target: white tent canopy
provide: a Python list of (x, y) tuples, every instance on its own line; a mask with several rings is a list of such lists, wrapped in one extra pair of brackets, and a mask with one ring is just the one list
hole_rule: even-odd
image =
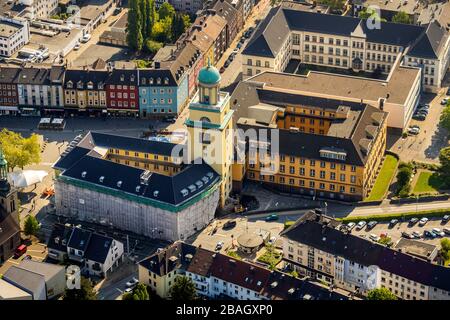
[(45, 171), (41, 170), (24, 170), (22, 171), (16, 171), (8, 174), (9, 179), (11, 184), (15, 187), (20, 188), (24, 188), (29, 186), (43, 181), (44, 177), (45, 177), (49, 174)]

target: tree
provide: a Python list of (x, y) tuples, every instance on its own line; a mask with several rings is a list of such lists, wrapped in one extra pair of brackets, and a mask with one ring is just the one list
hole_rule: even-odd
[(96, 300), (97, 298), (96, 293), (94, 290), (92, 283), (88, 278), (82, 277), (81, 276), (80, 283), (80, 289), (72, 289), (66, 288), (63, 298), (63, 300)]
[(372, 8), (365, 8), (361, 10), (358, 15), (360, 19), (368, 19), (370, 18), (376, 21), (385, 22), (386, 22), (386, 19), (380, 17), (377, 11)]
[(446, 129), (449, 131), (450, 131), (450, 100), (449, 103), (444, 108), (441, 114), (440, 121), (441, 125)]
[(161, 6), (158, 11), (159, 19), (162, 20), (168, 17), (172, 19), (175, 15), (175, 10), (173, 6), (167, 2), (164, 2)]
[(152, 32), (152, 40), (163, 43), (166, 43), (171, 41), (171, 27), (172, 19), (168, 17), (164, 19), (156, 21), (153, 27)]
[(398, 299), (391, 291), (386, 288), (377, 288), (369, 291), (367, 296), (368, 300), (396, 300)]
[(147, 1), (147, 7), (146, 5), (147, 13), (146, 15), (147, 19), (147, 26), (146, 24), (147, 31), (145, 35), (145, 36), (148, 40), (152, 36), (152, 32), (153, 26), (156, 21), (156, 12), (155, 7), (154, 0), (144, 0), (142, 1)]
[(163, 44), (159, 42), (151, 40), (147, 40), (146, 43), (146, 50), (150, 53), (154, 54), (160, 49), (163, 47)]
[(447, 147), (440, 150), (439, 158), (440, 164), (439, 172), (439, 176), (443, 182), (443, 187), (449, 187), (450, 185), (450, 147)]
[(410, 190), (410, 181), (412, 174), (412, 169), (409, 165), (405, 165), (400, 167), (397, 173), (397, 195), (401, 197), (404, 197), (408, 195)]
[(194, 282), (189, 278), (185, 276), (177, 276), (175, 279), (174, 283), (170, 289), (169, 294), (172, 300), (177, 300), (188, 301), (197, 299), (197, 294)]
[(148, 7), (148, 1), (146, 0), (138, 0), (139, 2), (139, 7), (141, 15), (141, 32), (143, 39), (146, 39), (147, 38), (149, 33), (148, 30), (148, 22), (149, 22), (147, 14), (148, 14), (147, 5)]
[(26, 236), (36, 235), (40, 228), (39, 224), (37, 220), (34, 216), (29, 215), (26, 219), (24, 223), (24, 232)]
[(139, 0), (130, 0), (129, 5), (128, 17), (127, 36), (127, 42), (129, 46), (133, 49), (137, 51), (141, 51), (143, 45), (142, 26), (142, 16), (140, 10)]
[(450, 259), (450, 240), (447, 238), (445, 238), (440, 241), (440, 243), (441, 247), (440, 252), (441, 257), (446, 261)]
[(150, 296), (148, 292), (147, 287), (146, 285), (142, 283), (138, 283), (131, 293), (128, 293), (124, 294), (122, 300), (150, 300)]
[(392, 17), (392, 22), (399, 23), (408, 24), (412, 24), (412, 20), (410, 16), (405, 12), (404, 11), (400, 11)]
[(0, 145), (5, 157), (8, 162), (8, 166), (11, 171), (16, 167), (24, 168), (27, 165), (35, 163), (39, 163), (41, 161), (40, 154), (40, 146), (38, 136), (34, 134), (27, 138), (22, 137), (19, 133), (14, 132), (4, 129), (0, 133)]

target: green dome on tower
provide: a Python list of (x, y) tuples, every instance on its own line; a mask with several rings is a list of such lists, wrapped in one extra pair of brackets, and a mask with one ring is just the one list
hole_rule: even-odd
[(208, 61), (208, 65), (200, 70), (198, 78), (198, 81), (203, 84), (212, 85), (216, 84), (220, 82), (221, 78), (219, 71), (215, 67), (211, 65), (209, 59)]

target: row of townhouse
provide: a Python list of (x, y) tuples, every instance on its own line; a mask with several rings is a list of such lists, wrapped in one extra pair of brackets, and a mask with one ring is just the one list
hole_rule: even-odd
[(315, 283), (293, 277), (278, 271), (271, 271), (260, 266), (241, 260), (237, 260), (225, 255), (187, 244), (183, 242), (176, 242), (139, 262), (139, 281), (148, 286), (158, 295), (163, 298), (170, 298), (170, 289), (174, 282), (177, 275), (183, 275), (189, 277), (194, 283), (198, 294), (206, 298), (213, 299), (265, 300), (347, 300), (352, 298), (347, 292), (332, 290)]
[(114, 69), (110, 68), (96, 69), (67, 69), (63, 66), (32, 66), (23, 68), (11, 67), (2, 67), (0, 71), (0, 114), (43, 115), (83, 114), (108, 114), (148, 117), (159, 117), (169, 115), (173, 116), (179, 114), (187, 104), (190, 96), (196, 91), (196, 80), (199, 70), (203, 65), (203, 58), (198, 50), (190, 46), (186, 46), (174, 55), (171, 61), (156, 62), (153, 69)]
[(385, 287), (401, 299), (408, 300), (450, 300), (450, 269), (415, 256), (382, 245), (338, 229), (339, 222), (318, 212), (311, 211), (298, 220), (294, 225), (282, 232), (283, 246), (283, 260), (293, 269), (306, 276), (332, 284), (342, 289), (351, 291), (364, 296), (372, 289)]
[(440, 88), (450, 61), (450, 37), (445, 27), (436, 20), (424, 25), (413, 25), (383, 22), (372, 25), (370, 20), (305, 11), (297, 8), (288, 8), (282, 5), (272, 9), (257, 30), (242, 53), (243, 75), (246, 78), (265, 71), (284, 72), (291, 60), (299, 60), (302, 64), (324, 66), (342, 70), (349, 69), (355, 72), (377, 73), (387, 78), (398, 62), (404, 65), (422, 68), (422, 84), (425, 91), (437, 92)]

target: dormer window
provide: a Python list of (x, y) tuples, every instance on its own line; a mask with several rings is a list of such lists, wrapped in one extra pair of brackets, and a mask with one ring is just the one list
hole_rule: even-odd
[(92, 90), (93, 88), (93, 84), (91, 81), (87, 83), (87, 89), (88, 89)]
[(83, 89), (83, 87), (84, 87), (82, 82), (80, 80), (77, 84), (77, 88), (79, 89)]
[(169, 84), (169, 80), (166, 76), (164, 79), (164, 84), (167, 84), (165, 85)]
[(67, 88), (71, 88), (69, 89), (73, 88), (73, 82), (72, 81), (68, 81), (67, 84)]
[(161, 78), (158, 77), (157, 80), (157, 84), (161, 84)]
[(142, 78), (141, 83), (143, 85), (147, 84), (146, 83), (146, 78)]
[(104, 84), (103, 83), (99, 83), (98, 85), (98, 89), (101, 90), (105, 89), (104, 88)]
[(150, 84), (152, 85), (154, 82), (153, 78), (150, 78), (149, 81)]
[(135, 81), (135, 79), (134, 75), (131, 75), (130, 77), (130, 81), (133, 82)]
[(122, 81), (122, 83), (125, 79), (124, 75), (122, 74), (120, 77), (120, 81)]

